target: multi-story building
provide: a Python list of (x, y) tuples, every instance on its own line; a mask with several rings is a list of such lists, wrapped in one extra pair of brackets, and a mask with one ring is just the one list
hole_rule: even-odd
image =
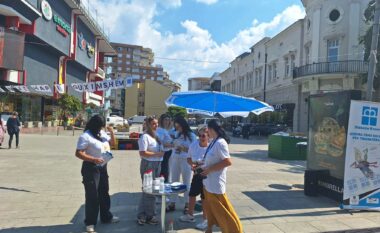
[(367, 73), (368, 65), (364, 60), (363, 54), (364, 48), (359, 42), (359, 38), (364, 34), (368, 26), (364, 21), (363, 14), (368, 4), (369, 0), (360, 1), (356, 0), (346, 0), (343, 5), (341, 0), (302, 0), (307, 15), (291, 25), (272, 38), (266, 37), (251, 47), (250, 52), (244, 53), (231, 62), (230, 67), (221, 73), (222, 83), (222, 91), (253, 97), (264, 101), (274, 106), (276, 111), (284, 113), (281, 117), (286, 118), (285, 122), (292, 127), (294, 131), (306, 132), (308, 119), (308, 95), (329, 91), (344, 90), (360, 90), (364, 91), (361, 78), (361, 74)]
[(216, 72), (211, 76), (210, 81), (210, 88), (212, 91), (216, 91), (220, 92), (221, 90), (221, 80), (220, 73)]
[(76, 92), (71, 86), (72, 83), (104, 80), (105, 74), (100, 67), (100, 62), (106, 54), (111, 54), (115, 52), (109, 43), (107, 36), (82, 3), (78, 0), (32, 0), (21, 1), (5, 0), (0, 2), (0, 56), (0, 85), (28, 85), (49, 85), (52, 91), (43, 93), (32, 91), (28, 93), (22, 93), (12, 92), (9, 88), (7, 93), (0, 93), (0, 111), (19, 111), (24, 121), (43, 121), (49, 117), (56, 118), (58, 109), (55, 103), (60, 95), (54, 88), (54, 84), (61, 84), (65, 86), (65, 92), (76, 97), (86, 104), (91, 103), (99, 106), (103, 104), (103, 92), (87, 93)]
[(210, 78), (206, 77), (193, 77), (188, 79), (188, 89), (189, 91), (202, 90), (210, 90)]
[[(179, 91), (181, 87), (180, 85), (170, 80), (167, 71), (166, 73), (161, 65), (153, 65), (154, 61), (154, 54), (151, 49), (136, 45), (117, 43), (110, 43), (117, 52), (117, 56), (111, 56), (108, 66), (111, 70), (111, 78), (129, 77), (133, 77), (134, 87), (138, 86), (141, 88), (132, 88), (113, 90), (110, 97), (111, 105), (114, 112), (122, 112), (122, 116), (124, 113), (126, 118), (135, 115), (144, 115), (153, 113), (145, 106), (154, 106), (155, 100), (148, 97), (154, 95), (159, 99), (165, 99), (174, 91)], [(154, 94), (150, 92), (145, 99), (145, 90), (147, 89), (154, 92), (154, 89), (149, 88), (153, 85), (150, 81), (148, 86), (145, 81), (150, 80), (157, 85), (158, 90), (162, 89), (162, 91), (158, 91)], [(158, 110), (154, 115), (161, 113), (162, 106), (158, 107), (152, 107), (153, 111)], [(136, 91), (138, 91), (138, 99), (131, 97), (134, 96)]]

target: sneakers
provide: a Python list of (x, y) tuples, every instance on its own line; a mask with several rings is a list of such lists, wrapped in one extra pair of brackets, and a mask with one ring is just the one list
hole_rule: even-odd
[(179, 220), (183, 222), (191, 222), (191, 223), (195, 222), (195, 220), (194, 216), (193, 216), (189, 214), (184, 214), (186, 215), (180, 216)]
[(207, 220), (203, 220), (202, 222), (197, 224), (196, 227), (196, 229), (205, 230), (207, 229), (208, 225), (208, 224)]
[(146, 220), (144, 218), (140, 217), (138, 218), (137, 219), (137, 224), (141, 226), (145, 224), (146, 222)]
[(86, 227), (86, 232), (89, 233), (95, 233), (95, 229), (94, 225), (89, 225), (87, 226)]
[(151, 216), (151, 218), (146, 220), (146, 223), (151, 225), (155, 225), (159, 224), (159, 222), (154, 215), (152, 218)]
[(110, 223), (116, 223), (120, 222), (120, 218), (116, 216), (113, 216), (111, 220), (110, 219)]

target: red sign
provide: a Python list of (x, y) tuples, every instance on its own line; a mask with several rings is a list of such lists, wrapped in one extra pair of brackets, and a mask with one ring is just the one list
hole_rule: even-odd
[(69, 36), (68, 35), (67, 31), (64, 29), (59, 25), (57, 25), (56, 28), (56, 30), (60, 33), (65, 37)]

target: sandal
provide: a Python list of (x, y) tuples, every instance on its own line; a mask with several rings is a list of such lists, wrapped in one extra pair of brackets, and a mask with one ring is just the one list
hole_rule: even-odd
[(166, 208), (166, 212), (171, 212), (175, 211), (176, 207), (175, 209), (175, 205), (176, 204), (173, 203), (169, 204)]

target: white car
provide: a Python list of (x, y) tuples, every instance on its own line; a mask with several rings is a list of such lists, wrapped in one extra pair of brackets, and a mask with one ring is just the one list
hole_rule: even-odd
[(127, 120), (132, 124), (143, 124), (146, 118), (146, 116), (139, 116), (136, 115), (136, 116), (131, 117)]
[(125, 119), (119, 116), (118, 116), (112, 115), (114, 116), (108, 116), (106, 119), (106, 123), (107, 127), (109, 125), (113, 125), (113, 127), (121, 126), (125, 126), (127, 125), (128, 127), (128, 121)]

